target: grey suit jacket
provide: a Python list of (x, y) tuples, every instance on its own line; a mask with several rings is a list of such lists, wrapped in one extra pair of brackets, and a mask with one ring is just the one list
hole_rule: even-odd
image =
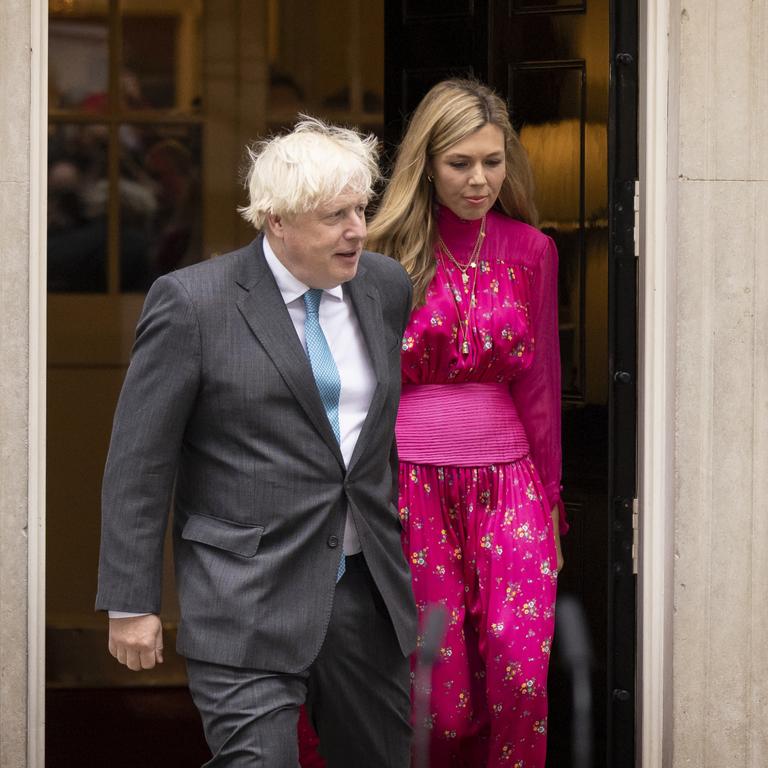
[(163, 538), (173, 497), (174, 558), (181, 617), (177, 645), (180, 654), (205, 661), (282, 672), (300, 672), (312, 662), (321, 647), (330, 617), (346, 509), (353, 515), (367, 563), (391, 617), (403, 654), (411, 653), (415, 644), (415, 610), (408, 565), (401, 549), (395, 490), (394, 426), (400, 390), (400, 341), (410, 308), (410, 282), (398, 263), (381, 255), (363, 252), (356, 278), (343, 286), (350, 296), (366, 342), (378, 384), (350, 463), (346, 468), (316, 387), (311, 369), (263, 253), (260, 238), (243, 249), (159, 278), (150, 290), (137, 329), (136, 343), (116, 412), (102, 491), (102, 530), (97, 609), (157, 613), (160, 608)]

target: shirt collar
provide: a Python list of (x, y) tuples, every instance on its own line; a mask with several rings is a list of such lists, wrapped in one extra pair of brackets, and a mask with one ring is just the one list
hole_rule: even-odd
[[(279, 259), (270, 245), (267, 235), (265, 234), (262, 241), (263, 250), (266, 261), (275, 279), (283, 300), (287, 304), (301, 297), (309, 290), (309, 286), (296, 278)], [(329, 289), (323, 289), (325, 293), (339, 300), (343, 300), (343, 287), (339, 285)]]

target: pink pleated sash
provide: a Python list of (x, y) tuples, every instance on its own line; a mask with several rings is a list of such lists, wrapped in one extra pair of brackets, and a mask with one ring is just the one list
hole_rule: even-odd
[(507, 463), (521, 459), (529, 453), (529, 445), (507, 384), (481, 383), (436, 385), (403, 385), (396, 427), (398, 454), (401, 461), (424, 464), (458, 466), (481, 466), (497, 463)]

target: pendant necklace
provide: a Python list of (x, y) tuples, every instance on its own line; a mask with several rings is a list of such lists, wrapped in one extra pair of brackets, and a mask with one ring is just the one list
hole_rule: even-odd
[(460, 305), (462, 298), (460, 291), (454, 285), (446, 268), (446, 264), (442, 257), (442, 253), (438, 252), (443, 269), (453, 301), (455, 310), (457, 315), (458, 325), (461, 335), (460, 349), (463, 356), (468, 356), (470, 352), (470, 347), (469, 324), (475, 298), (475, 291), (477, 276), (477, 269), (474, 273), (474, 278), (469, 296), (468, 305), (464, 317), (462, 317)]
[(469, 267), (477, 269), (477, 258), (482, 247), (485, 236), (486, 214), (482, 219), (480, 229), (467, 263), (463, 264), (458, 261), (447, 246), (441, 236), (438, 234), (438, 243), (441, 251), (445, 253), (461, 274), (461, 278), (464, 288), (466, 294), (470, 278), (468, 274)]
[[(486, 218), (484, 215), (480, 230), (468, 262), (464, 264), (459, 264), (440, 236), (438, 240), (439, 246), (438, 253), (454, 303), (461, 337), (460, 349), (463, 356), (468, 356), (470, 352), (470, 342), (469, 325), (472, 311), (474, 307), (478, 271), (477, 266), (477, 261), (485, 236), (485, 226)], [(465, 294), (469, 293), (468, 304), (464, 317), (462, 317), (460, 306), (461, 300), (461, 293), (454, 285), (446, 267), (443, 257), (444, 252), (460, 272)], [(471, 288), (469, 288), (469, 279), (468, 271), (470, 267), (474, 268)]]

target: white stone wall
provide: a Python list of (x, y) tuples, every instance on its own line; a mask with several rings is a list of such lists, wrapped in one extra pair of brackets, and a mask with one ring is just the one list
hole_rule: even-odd
[(0, 4), (0, 178), (0, 768), (25, 766), (27, 737), (27, 574), (28, 390), (29, 230), (30, 4), (25, 0), (3, 0)]
[(677, 768), (762, 768), (768, 763), (768, 427), (768, 3), (763, 0), (679, 0), (673, 4), (671, 70), (680, 76), (671, 89), (678, 102), (671, 105), (672, 136), (678, 135), (678, 146), (669, 149), (677, 164), (673, 193), (677, 199), (676, 287), (674, 598), (673, 623), (673, 765)]

